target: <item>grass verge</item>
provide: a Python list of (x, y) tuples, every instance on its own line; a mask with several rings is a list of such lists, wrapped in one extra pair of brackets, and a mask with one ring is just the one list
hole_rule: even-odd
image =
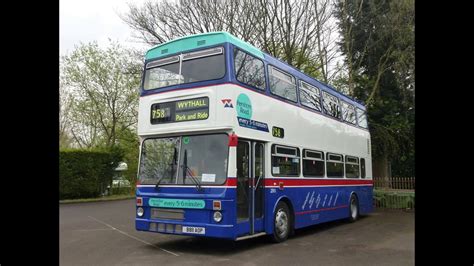
[(135, 198), (135, 195), (132, 195), (127, 194), (123, 195), (116, 195), (106, 196), (98, 198), (77, 199), (60, 200), (59, 202), (60, 204), (77, 203), (93, 202), (108, 201), (119, 200), (130, 199)]

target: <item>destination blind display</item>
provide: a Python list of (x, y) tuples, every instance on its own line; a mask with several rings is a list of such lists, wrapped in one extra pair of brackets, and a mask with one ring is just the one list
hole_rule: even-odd
[(183, 100), (179, 101), (152, 104), (151, 109), (151, 124), (158, 124), (163, 123), (178, 122), (198, 120), (203, 120), (208, 118), (209, 114), (209, 97), (202, 97), (200, 98)]

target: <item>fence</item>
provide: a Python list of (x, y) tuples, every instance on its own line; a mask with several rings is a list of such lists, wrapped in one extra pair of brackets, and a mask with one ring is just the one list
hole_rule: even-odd
[(374, 185), (373, 196), (373, 201), (374, 207), (378, 208), (391, 209), (415, 209), (415, 177), (393, 177), (391, 178), (374, 178), (373, 181)]
[(415, 188), (415, 177), (400, 177), (382, 178), (378, 177), (378, 178), (374, 177), (373, 179), (374, 189), (383, 189), (404, 190), (414, 190)]

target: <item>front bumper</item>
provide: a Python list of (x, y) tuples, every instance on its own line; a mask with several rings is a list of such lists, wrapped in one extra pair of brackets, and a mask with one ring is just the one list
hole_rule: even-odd
[[(234, 225), (219, 224), (197, 223), (185, 222), (181, 221), (163, 220), (158, 220), (154, 219), (152, 220), (146, 219), (136, 218), (136, 230), (141, 231), (154, 232), (159, 233), (180, 235), (189, 236), (198, 236), (219, 238), (230, 239), (234, 239), (236, 238), (235, 234)], [(205, 227), (205, 234), (183, 233), (182, 226), (197, 227)]]

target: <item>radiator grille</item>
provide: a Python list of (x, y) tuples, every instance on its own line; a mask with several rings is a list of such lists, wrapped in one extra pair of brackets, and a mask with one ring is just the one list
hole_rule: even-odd
[(151, 222), (149, 226), (149, 231), (160, 232), (173, 233), (177, 233), (181, 234), (182, 232), (182, 225), (178, 224), (171, 224), (157, 223)]
[(151, 211), (151, 219), (155, 219), (172, 220), (184, 220), (184, 210), (180, 209), (168, 209), (156, 208), (152, 208)]

